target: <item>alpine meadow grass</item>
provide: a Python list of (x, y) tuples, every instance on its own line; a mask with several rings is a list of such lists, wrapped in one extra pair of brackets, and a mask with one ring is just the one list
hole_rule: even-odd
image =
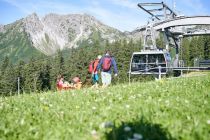
[(25, 94), (17, 96), (4, 97), (0, 97), (0, 140), (13, 139), (37, 139), (56, 140), (61, 139), (84, 140), (96, 140), (100, 139), (115, 140), (169, 140), (208, 140), (210, 137), (210, 75), (206, 76), (174, 79), (163, 79), (159, 81), (155, 81), (142, 83), (123, 84), (110, 87), (106, 89), (95, 89), (85, 88), (81, 90), (68, 91), (64, 92), (51, 92), (31, 94)]

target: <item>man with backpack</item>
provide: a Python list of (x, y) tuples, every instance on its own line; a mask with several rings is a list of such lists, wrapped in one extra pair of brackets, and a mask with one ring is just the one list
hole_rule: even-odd
[(98, 65), (97, 70), (100, 70), (101, 68), (101, 72), (102, 84), (103, 84), (102, 87), (106, 87), (111, 84), (111, 71), (112, 73), (111, 69), (112, 65), (114, 68), (114, 72), (116, 77), (118, 73), (116, 62), (114, 58), (114, 56), (113, 58), (110, 54), (110, 51), (106, 51), (106, 53), (100, 61)]
[(91, 61), (91, 63), (89, 65), (89, 73), (93, 74), (92, 75), (93, 88), (94, 87), (98, 87), (99, 76), (98, 75), (97, 67), (102, 56), (101, 55), (97, 55), (99, 56), (93, 61)]

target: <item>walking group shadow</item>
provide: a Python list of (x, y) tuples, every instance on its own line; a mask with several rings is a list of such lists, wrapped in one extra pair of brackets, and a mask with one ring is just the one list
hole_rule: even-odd
[(140, 119), (139, 121), (124, 123), (122, 123), (122, 125), (116, 128), (117, 127), (113, 126), (112, 131), (108, 133), (105, 134), (106, 139), (109, 140), (175, 140), (175, 138), (173, 138), (167, 129), (162, 127), (160, 124), (153, 124), (149, 122), (144, 120), (145, 119)]

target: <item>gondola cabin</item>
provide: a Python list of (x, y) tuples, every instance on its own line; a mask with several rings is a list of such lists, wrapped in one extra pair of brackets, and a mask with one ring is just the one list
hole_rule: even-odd
[[(131, 61), (130, 64), (130, 74), (159, 74), (159, 72), (161, 72), (161, 74), (165, 74), (168, 72), (169, 72), (171, 65), (171, 57), (169, 52), (164, 50), (147, 50), (139, 52), (134, 52), (132, 55)], [(162, 67), (159, 67), (160, 66)], [(160, 68), (160, 71), (159, 70)]]

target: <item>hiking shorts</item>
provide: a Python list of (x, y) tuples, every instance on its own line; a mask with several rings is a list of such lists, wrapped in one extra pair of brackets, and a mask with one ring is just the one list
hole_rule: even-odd
[(99, 81), (99, 77), (98, 74), (93, 74), (92, 78), (93, 84), (94, 84)]
[(102, 84), (105, 85), (110, 85), (111, 83), (111, 74), (107, 72), (101, 72)]

